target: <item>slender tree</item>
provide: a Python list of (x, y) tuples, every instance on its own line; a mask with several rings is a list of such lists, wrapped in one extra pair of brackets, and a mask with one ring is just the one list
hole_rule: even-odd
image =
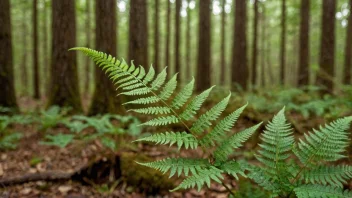
[(221, 85), (225, 85), (225, 76), (226, 70), (225, 72), (226, 67), (225, 52), (226, 54), (225, 49), (226, 49), (225, 42), (226, 33), (225, 29), (226, 25), (226, 14), (225, 10), (226, 0), (222, 0), (221, 5), (222, 9), (221, 18), (221, 36), (220, 40), (221, 44), (221, 66), (220, 77)]
[(258, 36), (258, 24), (259, 16), (258, 18), (259, 13), (258, 8), (258, 0), (254, 0), (254, 18), (253, 29), (253, 33), (252, 52), (252, 75), (251, 82), (254, 87), (255, 87), (257, 82), (257, 66), (258, 48), (257, 38)]
[(10, 11), (10, 4), (9, 0), (1, 0), (0, 3), (0, 61), (0, 90), (1, 88), (0, 97), (0, 106), (6, 107), (10, 107), (16, 109), (18, 108), (17, 105), (14, 86), (13, 59), (12, 56), (11, 26)]
[(352, 58), (352, 0), (350, 0), (349, 7), (350, 8), (348, 22), (347, 30), (346, 35), (345, 51), (344, 70), (344, 75), (345, 73), (343, 80), (344, 84), (350, 84), (351, 82), (351, 76)]
[(52, 0), (52, 51), (50, 92), (48, 101), (48, 105), (71, 106), (73, 111), (82, 111), (81, 102), (79, 94), (76, 52), (66, 51), (69, 49), (76, 46), (76, 32), (75, 9), (75, 0)]
[(130, 11), (129, 34), (129, 60), (134, 60), (134, 65), (141, 65), (147, 68), (148, 64), (148, 36), (147, 31), (148, 33), (147, 18), (147, 2), (144, 0), (130, 0)]
[(265, 58), (267, 55), (267, 49), (266, 51), (267, 46), (266, 42), (267, 38), (266, 33), (266, 28), (265, 11), (265, 6), (263, 2), (261, 5), (261, 13), (260, 17), (261, 21), (261, 55), (260, 53), (261, 61), (261, 83), (262, 87), (264, 87), (266, 86), (266, 82), (265, 75), (267, 72), (265, 65), (266, 66)]
[(198, 52), (198, 61), (197, 68), (196, 89), (197, 91), (201, 91), (209, 87), (210, 87), (211, 81), (210, 69), (211, 65), (210, 66), (211, 60), (211, 51), (210, 53), (211, 47), (210, 43), (211, 39), (211, 25), (210, 16), (211, 10), (210, 8), (211, 4), (211, 0), (202, 0), (200, 1), (199, 2), (199, 29)]
[(286, 0), (282, 0), (281, 15), (281, 38), (280, 57), (280, 83), (283, 84), (285, 83), (285, 65), (286, 59), (285, 61), (286, 55)]
[(186, 66), (187, 70), (186, 75), (186, 80), (188, 80), (191, 78), (192, 74), (191, 57), (191, 13), (190, 4), (190, 0), (187, 0), (187, 14), (186, 31)]
[[(116, 32), (116, 0), (95, 0), (95, 22), (96, 26), (95, 33), (96, 37), (95, 41), (96, 45), (96, 49), (115, 56), (116, 54), (116, 45), (117, 41)], [(89, 111), (89, 115), (92, 115), (108, 113), (120, 113), (123, 111), (121, 103), (115, 96), (115, 89), (113, 84), (110, 80), (101, 69), (96, 67), (95, 72), (95, 88), (92, 100), (92, 103)]]
[(50, 66), (48, 44), (48, 10), (47, 1), (45, 0), (43, 0), (43, 61), (42, 65), (43, 71), (44, 74), (42, 79), (44, 86), (44, 95), (45, 95), (49, 92), (49, 88), (48, 83), (49, 85), (50, 71)]
[(322, 13), (322, 19), (323, 23), (322, 24), (321, 35), (320, 58), (319, 62), (320, 66), (319, 71), (317, 75), (317, 85), (327, 88), (322, 93), (331, 92), (333, 89), (334, 66), (335, 46), (335, 20), (336, 4), (336, 0), (323, 0)]
[[(91, 47), (91, 38), (92, 40), (91, 31), (91, 24), (90, 26), (91, 18), (91, 8), (90, 10), (91, 4), (90, 6), (91, 2), (92, 1), (88, 0), (86, 2), (86, 19), (85, 23), (86, 35), (86, 45), (87, 47)], [(88, 56), (87, 58), (86, 56), (85, 63), (85, 73), (84, 94), (86, 95), (90, 94), (89, 93), (91, 81), (90, 76), (91, 70), (90, 72), (91, 65), (91, 61)]]
[[(180, 15), (182, 3), (182, 0), (176, 0), (176, 4), (175, 21), (175, 73), (179, 73), (181, 71), (180, 56), (180, 35), (181, 31), (180, 26)], [(181, 78), (180, 74), (179, 75)]]
[(170, 32), (171, 26), (170, 27), (171, 19), (171, 14), (170, 16), (171, 10), (171, 5), (170, 0), (167, 0), (167, 9), (166, 26), (166, 38), (165, 55), (165, 66), (168, 66), (168, 73), (170, 73), (170, 41), (170, 36), (171, 30)]
[(28, 87), (27, 87), (29, 82), (28, 81), (28, 65), (27, 60), (28, 62), (27, 55), (28, 51), (27, 50), (27, 37), (28, 33), (27, 20), (27, 13), (28, 5), (27, 0), (23, 0), (22, 20), (22, 45), (23, 53), (22, 51), (21, 77), (21, 81), (22, 87), (21, 94), (28, 96)]
[(232, 86), (236, 84), (240, 85), (245, 91), (247, 88), (248, 73), (247, 60), (247, 55), (246, 26), (246, 21), (247, 23), (246, 14), (246, 1), (240, 0), (235, 0), (235, 14), (234, 33), (232, 57), (233, 57), (232, 64)]
[(310, 9), (310, 0), (301, 0), (300, 19), (300, 35), (299, 64), (298, 85), (301, 86), (307, 85), (309, 82), (309, 25), (310, 17), (309, 13)]
[(159, 16), (160, 10), (159, 8), (160, 4), (159, 0), (155, 0), (155, 4), (154, 21), (154, 64), (156, 72), (157, 73), (159, 73), (159, 53), (160, 49), (159, 38), (160, 37), (159, 32)]
[(39, 78), (39, 71), (38, 52), (38, 33), (37, 8), (37, 0), (33, 0), (32, 18), (33, 26), (33, 66), (34, 72), (33, 70), (34, 90), (34, 97), (35, 99), (39, 99), (40, 97)]

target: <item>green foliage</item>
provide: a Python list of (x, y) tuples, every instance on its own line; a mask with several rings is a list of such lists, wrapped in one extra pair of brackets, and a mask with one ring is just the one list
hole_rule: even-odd
[(61, 108), (58, 106), (53, 106), (49, 108), (45, 111), (41, 111), (41, 114), (38, 121), (39, 121), (41, 128), (41, 130), (45, 130), (44, 131), (50, 128), (52, 128), (56, 126), (60, 123), (64, 121), (66, 115), (70, 109), (71, 108)]
[(51, 134), (46, 135), (45, 138), (46, 140), (41, 142), (41, 144), (45, 145), (56, 146), (61, 147), (59, 148), (64, 148), (73, 141), (74, 137), (74, 135), (72, 134), (67, 134), (59, 133), (55, 135), (49, 135)]
[(17, 132), (12, 131), (8, 129), (9, 125), (14, 124), (26, 124), (31, 122), (32, 120), (27, 116), (17, 115), (13, 115), (15, 116), (0, 116), (0, 150), (15, 149), (17, 146), (17, 142), (22, 138), (22, 134)]
[[(204, 113), (199, 111), (210, 94), (212, 87), (193, 97), (194, 79), (176, 93), (177, 82), (175, 74), (165, 85), (166, 75), (166, 69), (156, 75), (152, 66), (147, 74), (142, 66), (136, 67), (132, 62), (129, 67), (125, 61), (120, 61), (104, 53), (86, 48), (72, 48), (83, 52), (92, 59), (108, 74), (111, 79), (121, 90), (120, 94), (138, 96), (125, 104), (139, 104), (138, 108), (132, 111), (154, 116), (152, 119), (142, 124), (150, 126), (164, 126), (177, 124), (183, 126), (182, 131), (157, 133), (135, 141), (142, 141), (153, 142), (157, 144), (171, 145), (176, 144), (178, 148), (193, 149), (202, 148), (206, 155), (192, 158), (167, 158), (152, 162), (137, 162), (140, 164), (160, 171), (164, 173), (170, 172), (170, 177), (183, 175), (185, 179), (172, 191), (196, 187), (199, 191), (205, 184), (209, 187), (212, 180), (222, 184), (223, 174), (231, 175), (236, 178), (240, 175), (250, 178), (266, 190), (271, 192), (273, 197), (288, 197), (295, 194), (299, 197), (308, 197), (312, 195), (318, 197), (345, 197), (350, 195), (350, 191), (343, 191), (339, 189), (342, 185), (351, 178), (351, 166), (346, 165), (340, 166), (330, 166), (328, 163), (342, 158), (349, 141), (347, 131), (352, 117), (343, 118), (310, 133), (305, 134), (305, 138), (295, 143), (292, 131), (286, 120), (283, 108), (267, 125), (261, 137), (263, 143), (259, 145), (260, 148), (256, 157), (260, 165), (256, 166), (229, 158), (234, 149), (240, 148), (244, 142), (250, 138), (256, 130), (260, 127), (261, 123), (233, 134), (231, 130), (246, 105), (236, 110), (223, 118), (219, 117), (225, 110), (230, 99), (230, 94)], [(297, 89), (288, 91), (279, 97), (284, 104), (296, 96), (303, 93)], [(299, 162), (291, 155), (295, 154)], [(323, 191), (318, 190), (325, 187)]]

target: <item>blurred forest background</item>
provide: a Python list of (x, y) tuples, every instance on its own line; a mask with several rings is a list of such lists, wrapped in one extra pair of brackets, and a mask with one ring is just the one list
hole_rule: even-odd
[[(197, 80), (197, 89), (201, 90), (215, 84), (228, 88), (240, 87), (245, 90), (254, 89), (265, 89), (275, 86), (284, 86), (291, 87), (311, 85), (319, 85), (325, 87), (328, 92), (338, 88), (341, 84), (350, 84), (351, 80), (352, 31), (351, 16), (351, 2), (347, 0), (324, 0), (320, 1), (300, 0), (250, 0), (246, 1), (216, 0), (204, 0), (200, 1), (190, 0), (109, 0), (105, 1), (67, 0), (1, 0), (1, 14), (11, 16), (10, 26), (1, 25), (2, 33), (1, 42), (8, 37), (6, 33), (11, 33), (13, 63), (1, 63), (13, 68), (16, 97), (29, 96), (36, 98), (51, 98), (50, 104), (67, 104), (80, 109), (80, 101), (75, 99), (67, 103), (67, 97), (77, 97), (79, 92), (83, 99), (94, 95), (94, 91), (102, 93), (104, 86), (99, 89), (99, 85), (108, 83), (99, 79), (108, 78), (96, 74), (95, 65), (81, 54), (71, 55), (76, 52), (66, 52), (70, 48), (76, 46), (85, 46), (109, 53), (119, 58), (124, 58), (128, 61), (133, 60), (135, 64), (147, 67), (152, 63), (159, 71), (166, 66), (171, 73), (178, 72), (182, 82), (189, 81), (193, 75)], [(9, 45), (0, 49), (7, 59), (10, 59), (11, 49)], [(54, 84), (59, 85), (61, 81), (67, 81), (66, 85), (56, 89)], [(11, 106), (13, 102), (1, 102), (2, 106)], [(61, 94), (71, 88), (72, 94)], [(11, 93), (3, 93), (6, 97), (10, 97)], [(56, 70), (61, 67), (70, 68)], [(11, 78), (9, 75), (2, 78)]]

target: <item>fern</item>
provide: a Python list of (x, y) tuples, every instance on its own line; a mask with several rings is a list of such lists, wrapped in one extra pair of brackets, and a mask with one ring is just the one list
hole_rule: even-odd
[[(107, 73), (109, 77), (120, 90), (119, 94), (126, 95), (137, 96), (132, 100), (124, 104), (139, 104), (138, 108), (132, 109), (130, 111), (154, 116), (155, 117), (141, 125), (152, 126), (166, 126), (172, 124), (179, 124), (183, 126), (183, 130), (179, 132), (165, 132), (156, 134), (136, 140), (136, 142), (144, 141), (167, 145), (176, 145), (179, 149), (183, 148), (188, 149), (196, 149), (201, 146), (205, 152), (209, 147), (215, 146), (215, 142), (220, 143), (219, 147), (209, 154), (208, 158), (203, 159), (193, 158), (168, 158), (153, 162), (139, 163), (139, 164), (159, 170), (165, 173), (170, 169), (170, 176), (184, 174), (186, 178), (175, 190), (197, 186), (199, 190), (205, 184), (210, 185), (211, 180), (221, 183), (222, 174), (226, 173), (237, 178), (237, 174), (245, 175), (245, 168), (229, 157), (233, 150), (240, 147), (259, 127), (261, 123), (252, 127), (231, 135), (229, 132), (244, 109), (246, 105), (222, 119), (221, 116), (230, 101), (231, 93), (203, 114), (200, 114), (199, 111), (210, 94), (214, 86), (193, 97), (194, 83), (194, 78), (176, 93), (177, 83), (177, 73), (166, 82), (166, 68), (157, 75), (152, 65), (147, 73), (142, 66), (136, 67), (132, 61), (130, 67), (124, 60), (120, 61), (111, 56), (97, 51), (86, 48), (74, 48), (71, 50), (78, 50), (83, 52), (88, 56)], [(216, 163), (209, 163), (214, 155)], [(197, 120), (193, 118), (198, 114), (200, 115)], [(191, 121), (193, 123), (188, 126)]]
[[(139, 139), (134, 142), (151, 142), (168, 146), (176, 145), (178, 149), (197, 149), (201, 147), (206, 157), (185, 158), (181, 157), (163, 159), (152, 162), (138, 162), (139, 164), (162, 171), (164, 174), (170, 171), (170, 177), (183, 175), (185, 179), (172, 191), (196, 187), (199, 191), (204, 185), (210, 186), (212, 180), (228, 187), (222, 182), (223, 174), (231, 175), (237, 179), (238, 175), (247, 176), (265, 189), (271, 192), (272, 196), (289, 197), (294, 193), (299, 197), (348, 197), (351, 193), (347, 191), (343, 191), (339, 188), (352, 177), (351, 166), (344, 165), (338, 166), (330, 166), (329, 162), (335, 161), (344, 157), (343, 153), (348, 145), (349, 140), (347, 131), (352, 117), (343, 118), (312, 132), (305, 134), (305, 140), (301, 139), (296, 144), (290, 125), (286, 120), (284, 113), (284, 108), (275, 115), (272, 121), (268, 123), (261, 137), (262, 142), (255, 158), (260, 162), (252, 165), (234, 160), (230, 157), (234, 149), (238, 148), (253, 135), (256, 130), (260, 127), (261, 123), (236, 133), (230, 131), (247, 105), (241, 107), (228, 115), (222, 116), (231, 98), (231, 93), (204, 113), (199, 112), (203, 105), (211, 93), (214, 86), (193, 97), (194, 79), (176, 91), (177, 85), (177, 73), (166, 82), (167, 76), (166, 68), (157, 75), (152, 65), (147, 73), (142, 66), (136, 67), (132, 61), (130, 66), (124, 60), (120, 61), (107, 54), (86, 48), (79, 47), (71, 49), (82, 51), (107, 73), (122, 95), (137, 96), (124, 104), (138, 104), (138, 108), (129, 110), (135, 112), (153, 116), (153, 118), (141, 125), (156, 126), (180, 125), (184, 128), (177, 132), (169, 131), (150, 135)], [(287, 93), (288, 97), (281, 98), (282, 101), (290, 100), (301, 92), (295, 91), (291, 93)], [(294, 154), (299, 159), (294, 158)]]

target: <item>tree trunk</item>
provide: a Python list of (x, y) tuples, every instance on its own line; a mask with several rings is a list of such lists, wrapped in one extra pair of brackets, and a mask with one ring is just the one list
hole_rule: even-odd
[(252, 77), (251, 82), (253, 87), (256, 87), (257, 83), (257, 66), (258, 48), (257, 40), (258, 32), (258, 0), (254, 0), (254, 17), (253, 30), (253, 34), (252, 51)]
[(267, 48), (266, 43), (267, 38), (266, 31), (265, 31), (267, 27), (266, 28), (265, 13), (265, 5), (262, 3), (261, 23), (261, 56), (260, 54), (261, 60), (261, 83), (262, 87), (264, 87), (266, 86), (266, 82), (265, 75), (268, 71), (267, 71), (265, 66), (266, 62), (265, 61), (265, 57), (267, 56), (266, 49)]
[(298, 81), (298, 85), (301, 86), (308, 85), (309, 81), (309, 21), (310, 15), (309, 17), (310, 5), (310, 0), (301, 0), (301, 9), (300, 30), (300, 39), (299, 60), (299, 68)]
[(182, 0), (176, 0), (176, 4), (175, 21), (175, 73), (179, 73), (179, 78), (181, 78), (181, 73), (180, 75), (181, 70), (180, 59), (180, 34), (181, 30), (180, 27), (180, 15), (182, 3)]
[(43, 61), (43, 68), (44, 74), (43, 79), (44, 91), (44, 95), (46, 95), (48, 94), (50, 90), (49, 89), (50, 73), (50, 63), (48, 48), (48, 22), (47, 5), (46, 0), (43, 0), (43, 6), (44, 4), (43, 11), (43, 18), (44, 16), (43, 23)]
[(159, 34), (159, 11), (160, 13), (159, 4), (159, 0), (155, 0), (155, 6), (154, 21), (155, 19), (154, 28), (154, 65), (156, 73), (159, 73), (159, 54), (160, 48), (159, 39), (160, 35)]
[(286, 43), (286, 0), (282, 0), (282, 5), (281, 28), (281, 37), (280, 62), (280, 82), (283, 86), (285, 83), (285, 69)]
[(352, 0), (350, 0), (350, 10), (349, 14), (347, 31), (345, 49), (345, 53), (344, 70), (344, 74), (343, 83), (346, 84), (350, 84), (351, 82), (351, 76), (352, 58)]
[(225, 86), (225, 82), (226, 64), (225, 55), (226, 51), (225, 42), (226, 33), (225, 29), (226, 25), (226, 14), (225, 10), (226, 0), (222, 0), (222, 4), (221, 23), (221, 59), (221, 66), (220, 77), (220, 81), (221, 85)]
[(319, 71), (317, 75), (317, 85), (326, 88), (322, 93), (333, 92), (334, 63), (335, 47), (335, 20), (336, 4), (336, 0), (323, 0), (322, 21), (323, 21), (322, 26), (321, 36), (320, 63), (319, 61), (320, 67)]
[[(96, 39), (96, 49), (105, 53), (110, 54), (115, 57), (116, 53), (116, 45), (117, 41), (116, 32), (116, 0), (95, 0), (95, 15), (96, 33), (95, 31)], [(122, 113), (123, 111), (121, 103), (115, 96), (116, 95), (114, 85), (109, 78), (102, 69), (96, 66), (95, 73), (95, 90), (93, 96), (92, 103), (88, 114), (92, 115), (110, 113)]]
[(32, 15), (33, 29), (33, 66), (34, 72), (33, 70), (34, 90), (34, 97), (35, 99), (39, 99), (40, 97), (39, 78), (39, 71), (38, 52), (38, 36), (37, 17), (37, 0), (33, 0), (33, 11)]
[(234, 35), (233, 52), (232, 69), (232, 86), (240, 85), (242, 89), (246, 90), (247, 88), (248, 71), (247, 64), (247, 52), (246, 29), (246, 21), (247, 23), (246, 14), (246, 1), (240, 0), (235, 0), (235, 12)]
[(166, 26), (166, 37), (165, 58), (165, 66), (168, 66), (167, 71), (170, 75), (171, 68), (169, 64), (170, 64), (170, 33), (171, 25), (170, 27), (171, 17), (170, 15), (171, 11), (171, 4), (169, 0), (167, 0), (167, 9)]
[(22, 51), (21, 77), (21, 88), (22, 86), (21, 94), (25, 96), (28, 96), (28, 72), (27, 55), (28, 51), (27, 46), (27, 40), (28, 30), (26, 21), (27, 19), (27, 0), (25, 0), (23, 1), (22, 20), (22, 45), (23, 53)]
[[(91, 28), (90, 24), (91, 18), (91, 7), (90, 9), (91, 0), (87, 0), (86, 3), (86, 21), (85, 25), (86, 33), (86, 47), (90, 48), (91, 46), (91, 38), (92, 40), (91, 33)], [(91, 61), (89, 57), (86, 57), (85, 62), (85, 78), (84, 89), (84, 93), (87, 97), (89, 94), (91, 81), (90, 76), (91, 70), (90, 72), (91, 65)]]
[(0, 90), (1, 88), (0, 97), (0, 106), (13, 108), (18, 109), (17, 105), (14, 87), (13, 59), (12, 54), (11, 28), (10, 9), (10, 4), (9, 0), (1, 0), (0, 3), (0, 61)]
[(211, 0), (202, 0), (200, 1), (199, 2), (199, 29), (198, 52), (198, 57), (197, 72), (196, 85), (196, 89), (198, 92), (203, 90), (209, 88), (211, 84), (210, 66), (211, 62), (211, 54), (210, 50), (211, 44), (210, 46), (211, 38), (211, 25), (210, 16), (211, 10), (210, 8), (211, 4)]
[(69, 106), (73, 108), (72, 111), (82, 111), (81, 102), (79, 94), (76, 53), (68, 50), (69, 49), (76, 46), (76, 32), (75, 9), (75, 0), (52, 0), (52, 47), (51, 76), (50, 91), (48, 105)]
[(189, 6), (190, 2), (190, 0), (187, 0), (187, 20), (186, 27), (186, 59), (186, 80), (187, 80), (191, 79), (192, 73), (191, 55), (191, 10)]
[(141, 65), (148, 68), (148, 30), (147, 21), (148, 23), (147, 16), (147, 4), (146, 0), (130, 0), (130, 11), (129, 34), (129, 52), (128, 56), (130, 61), (133, 60), (135, 65)]

